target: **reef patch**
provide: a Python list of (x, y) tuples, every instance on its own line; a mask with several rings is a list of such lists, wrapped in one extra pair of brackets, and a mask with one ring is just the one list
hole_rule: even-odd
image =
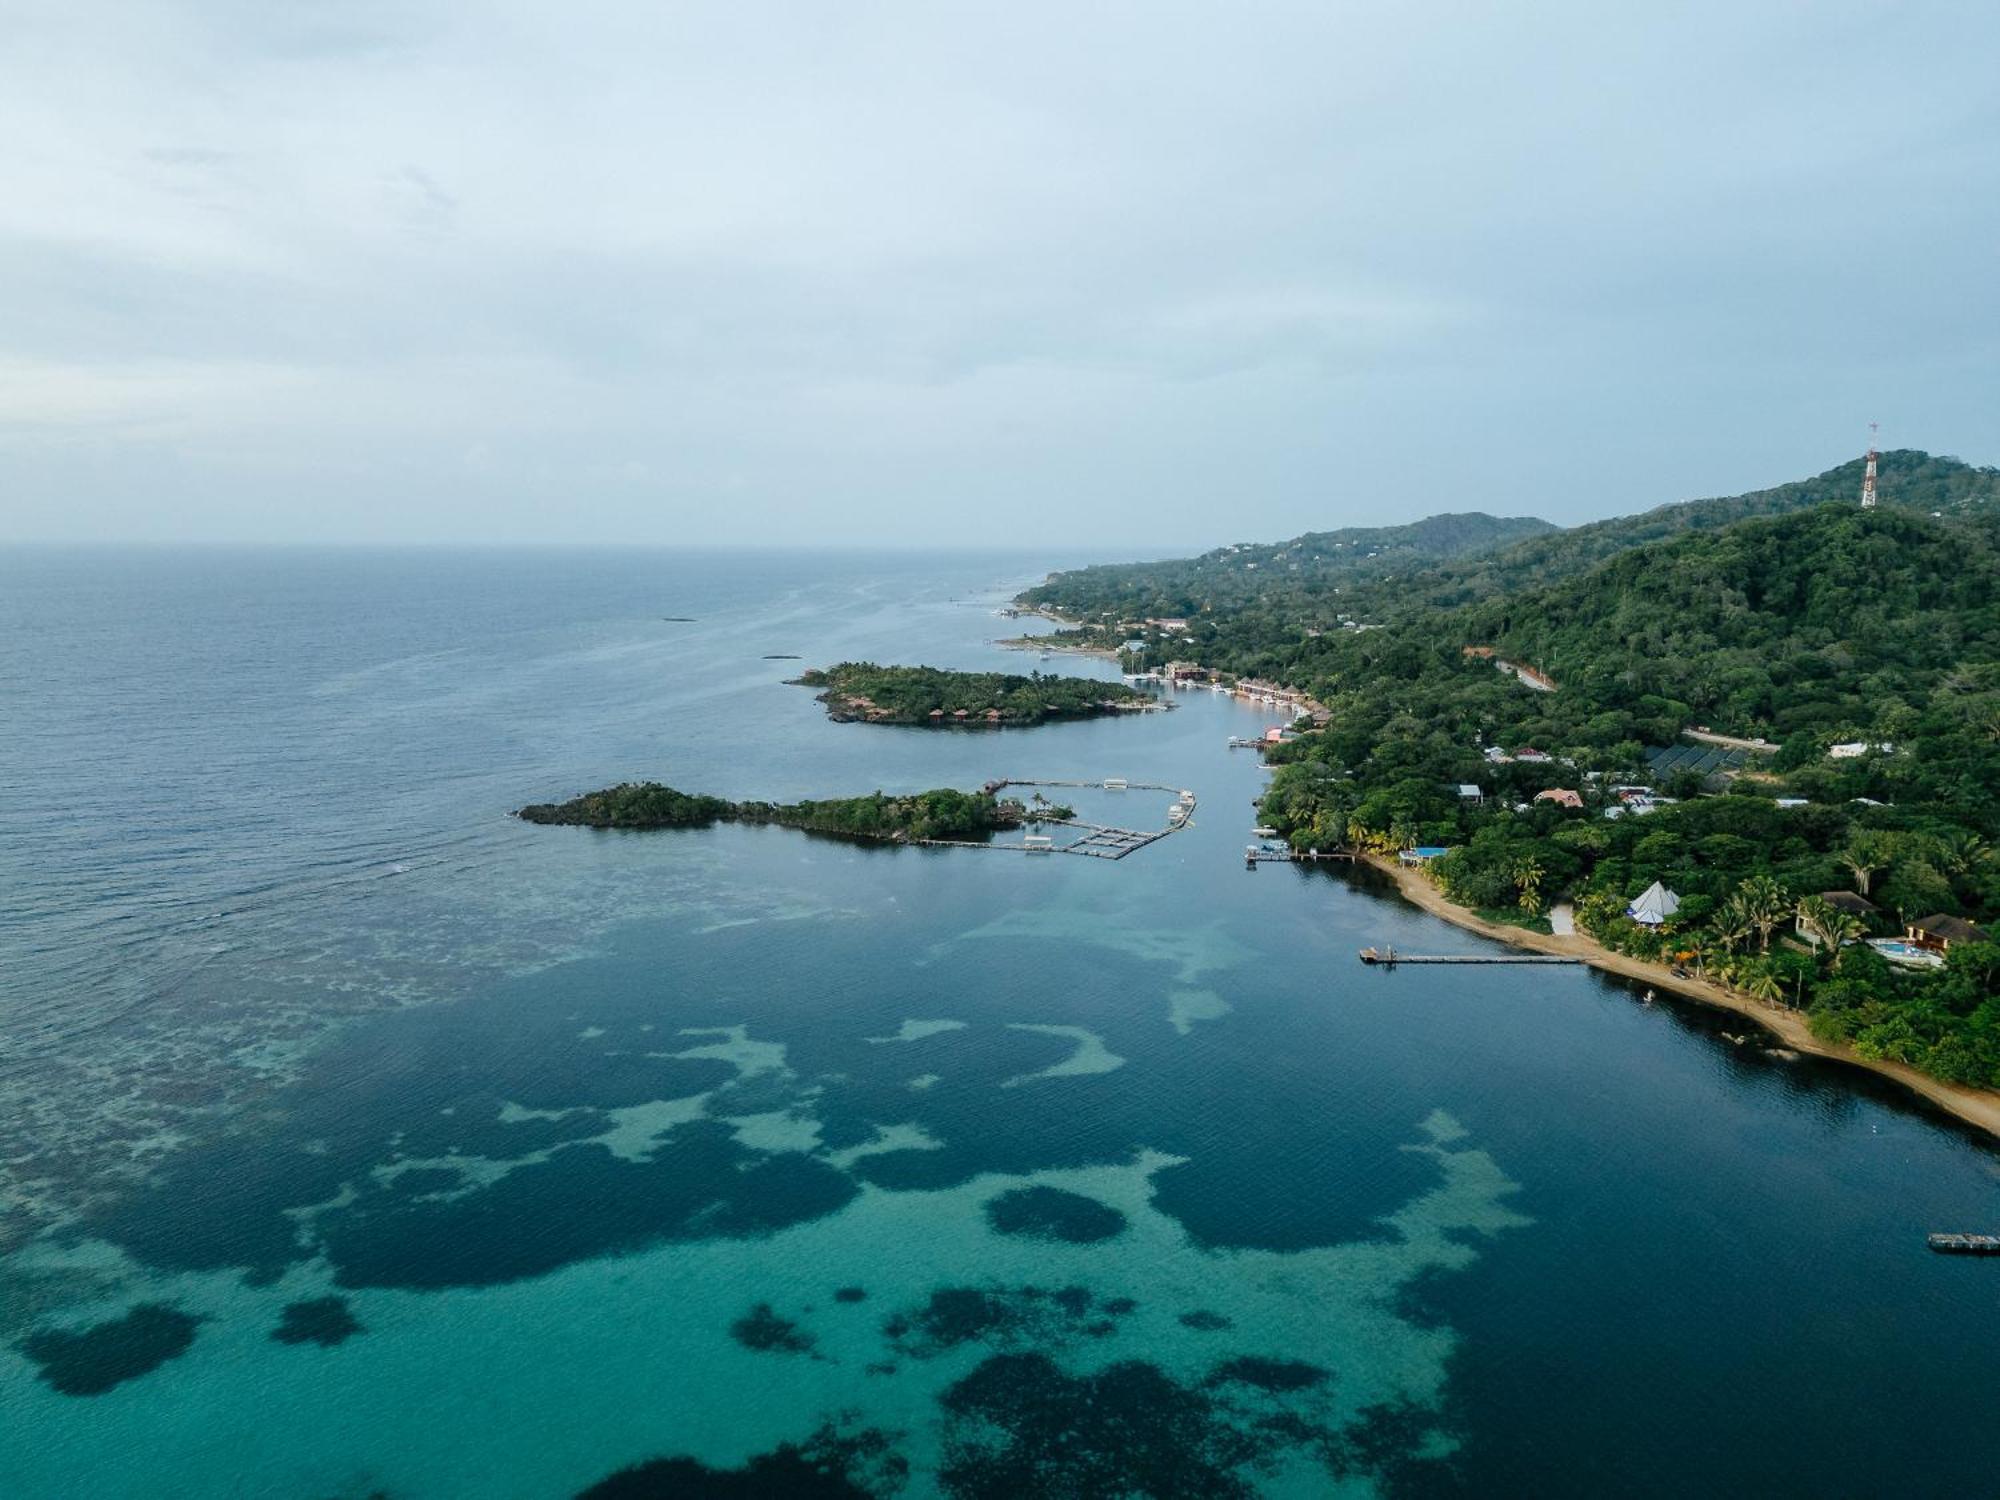
[(908, 1462), (895, 1451), (895, 1435), (871, 1429), (845, 1435), (828, 1424), (802, 1444), (785, 1443), (734, 1468), (714, 1468), (687, 1456), (655, 1459), (623, 1469), (581, 1492), (576, 1500), (772, 1500), (860, 1500), (895, 1495), (908, 1478)]
[(274, 1341), (286, 1344), (312, 1343), (331, 1348), (364, 1331), (364, 1327), (353, 1314), (346, 1298), (335, 1295), (290, 1303), (282, 1310), (280, 1323), (269, 1335)]
[(61, 1393), (74, 1396), (98, 1396), (189, 1351), (202, 1318), (163, 1304), (150, 1303), (137, 1305), (124, 1315), (77, 1332), (57, 1329), (42, 1330), (27, 1336), (19, 1347), (39, 1368), (42, 1379)]
[(1043, 1185), (1009, 1190), (987, 1201), (984, 1208), (989, 1223), (996, 1233), (1062, 1241), (1075, 1244), (1094, 1243), (1115, 1237), (1129, 1226), (1124, 1213), (1087, 1196)]
[[(1099, 1307), (1089, 1289), (1077, 1285), (1052, 1290), (1034, 1286), (1012, 1288), (949, 1287), (936, 1290), (921, 1308), (892, 1316), (883, 1325), (884, 1336), (900, 1354), (913, 1359), (929, 1359), (971, 1342), (982, 1342), (1002, 1348), (1027, 1346), (1052, 1347), (1087, 1337), (1104, 1337), (1116, 1331), (1115, 1315), (1109, 1313), (1110, 1303)], [(1129, 1310), (1137, 1305), (1129, 1299), (1117, 1299)]]
[(760, 1303), (730, 1324), (730, 1335), (742, 1346), (757, 1352), (788, 1354), (807, 1354), (813, 1351), (815, 1338), (796, 1321), (781, 1316), (767, 1303)]

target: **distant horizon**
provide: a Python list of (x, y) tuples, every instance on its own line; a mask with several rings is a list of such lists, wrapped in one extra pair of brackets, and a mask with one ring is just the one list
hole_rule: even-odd
[[(726, 539), (675, 541), (643, 537), (629, 539), (445, 536), (401, 538), (228, 536), (162, 537), (0, 536), (0, 548), (35, 549), (417, 551), (625, 551), (792, 553), (933, 553), (943, 555), (1038, 555), (1053, 551), (1107, 553), (1101, 561), (1149, 561), (1200, 554), (1239, 543), (1270, 544), (1310, 533), (1399, 527), (1444, 514), (1484, 514), (1500, 519), (1542, 519), (1562, 531), (1669, 506), (1750, 493), (1811, 479), (1864, 456), (1857, 453), (1809, 471), (1726, 490), (1647, 501), (1567, 521), (1528, 512), (1507, 512), (1463, 505), (1421, 511), (1405, 516), (1314, 525), (1280, 535), (1215, 534), (1204, 540), (1181, 541), (1061, 539), (1050, 545), (1034, 542), (974, 542), (891, 538), (785, 542)], [(1979, 468), (1994, 467), (1956, 454), (1907, 447), (1882, 449), (1885, 454), (1906, 450)]]

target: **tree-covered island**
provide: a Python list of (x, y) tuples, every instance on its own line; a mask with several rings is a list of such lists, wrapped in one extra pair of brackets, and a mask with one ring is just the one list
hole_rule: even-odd
[(1026, 675), (953, 671), (921, 666), (885, 666), (867, 662), (848, 662), (804, 673), (795, 683), (817, 689), (830, 717), (837, 721), (947, 728), (1027, 727), (1055, 719), (1077, 719), (1162, 708), (1164, 704), (1148, 693), (1121, 682), (1033, 673)]
[(516, 815), (528, 823), (628, 830), (707, 827), (719, 822), (778, 825), (826, 835), (904, 843), (931, 840), (983, 841), (995, 833), (1037, 821), (1066, 819), (1074, 814), (1068, 807), (1003, 799), (989, 791), (967, 792), (945, 788), (904, 795), (876, 792), (867, 796), (794, 802), (740, 801), (684, 793), (658, 783), (625, 783), (559, 803), (526, 805)]

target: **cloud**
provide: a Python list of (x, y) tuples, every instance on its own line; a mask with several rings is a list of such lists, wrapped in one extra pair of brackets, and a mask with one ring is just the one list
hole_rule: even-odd
[(384, 4), (138, 8), (85, 1), (21, 19), (0, 82), (0, 534), (534, 538), (552, 490), (568, 496), (560, 534), (697, 540), (964, 539), (991, 503), (1076, 541), (1210, 540), (1475, 504), (1566, 519), (1787, 477), (1843, 458), (1875, 415), (1895, 441), (1995, 457), (2000, 417), (1966, 390), (2000, 343), (2000, 312), (1983, 292), (2000, 216), (2000, 146), (1983, 71), (2000, 19), (1950, 6), (1792, 8), (1392, 5), (918, 7)]

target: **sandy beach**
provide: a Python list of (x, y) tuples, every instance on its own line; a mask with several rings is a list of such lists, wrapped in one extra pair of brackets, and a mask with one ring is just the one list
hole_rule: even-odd
[(1583, 934), (1552, 936), (1488, 922), (1450, 901), (1420, 870), (1407, 867), (1386, 856), (1369, 856), (1368, 863), (1394, 881), (1404, 898), (1453, 924), (1516, 947), (1577, 958), (1594, 967), (1744, 1015), (1792, 1049), (1846, 1063), (1894, 1080), (1961, 1120), (2000, 1138), (2000, 1093), (1948, 1084), (1900, 1063), (1867, 1059), (1847, 1046), (1827, 1043), (1813, 1036), (1802, 1013), (1766, 1004), (1708, 981), (1678, 976), (1666, 967), (1613, 952)]

